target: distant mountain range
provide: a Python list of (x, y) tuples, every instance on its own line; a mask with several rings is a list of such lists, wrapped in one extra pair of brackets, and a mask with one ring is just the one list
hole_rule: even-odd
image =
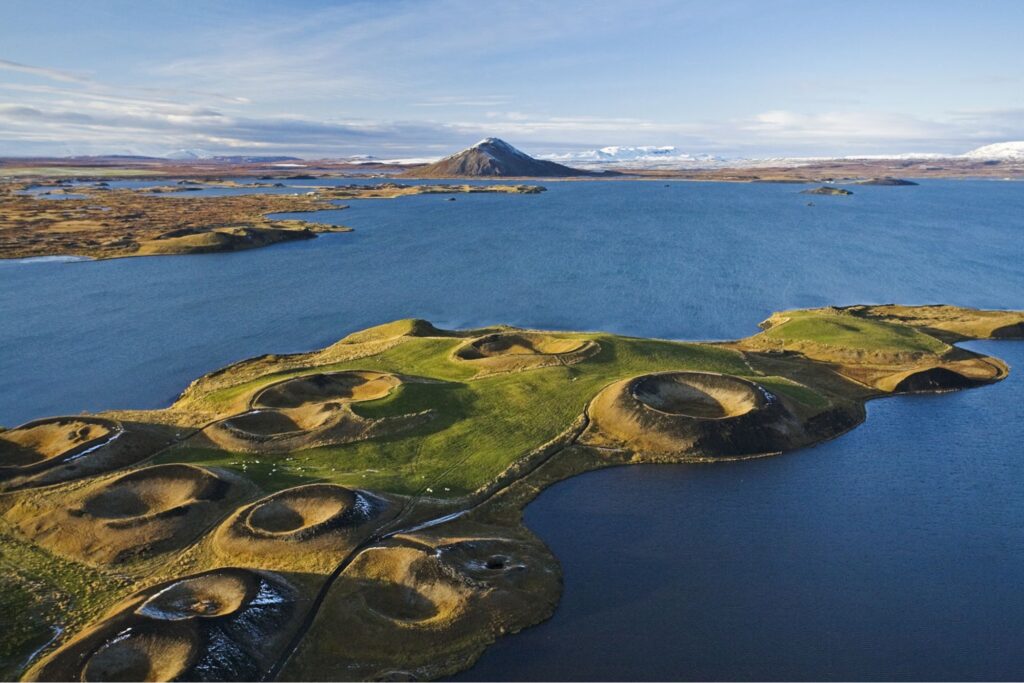
[(595, 175), (594, 172), (572, 168), (549, 160), (536, 159), (497, 138), (487, 138), (464, 150), (433, 163), (410, 170), (403, 175), (411, 177), (430, 178), (475, 177), (566, 177)]
[(673, 146), (609, 146), (598, 149), (564, 154), (542, 154), (539, 158), (552, 161), (571, 163), (585, 167), (593, 168), (608, 165), (624, 168), (670, 168), (716, 166), (726, 162), (725, 158), (708, 154), (693, 154), (685, 153)]
[(266, 156), (228, 155), (220, 155), (200, 149), (181, 149), (161, 157), (169, 160), (192, 161), (215, 161), (235, 163), (263, 163), (297, 161), (302, 161), (299, 157), (274, 155)]
[(935, 153), (912, 153), (865, 155), (805, 157), (730, 158), (708, 154), (694, 154), (686, 153), (673, 146), (612, 146), (577, 152), (537, 155), (542, 159), (568, 164), (591, 170), (612, 167), (627, 170), (652, 170), (730, 168), (783, 167), (834, 161), (865, 160), (879, 161), (892, 160), (922, 160), (963, 159), (973, 161), (1024, 161), (1024, 141), (1014, 141), (983, 146), (960, 155)]

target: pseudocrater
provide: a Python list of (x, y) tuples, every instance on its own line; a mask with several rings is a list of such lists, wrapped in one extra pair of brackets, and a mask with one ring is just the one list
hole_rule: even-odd
[(768, 401), (766, 393), (754, 384), (733, 377), (703, 373), (666, 373), (641, 377), (632, 384), (632, 395), (640, 402), (651, 408), (664, 413), (703, 419), (720, 419), (742, 415), (763, 406)]
[(154, 585), (127, 599), (88, 629), (38, 661), (26, 675), (26, 680), (148, 681), (197, 680), (259, 680), (277, 658), (298, 625), (294, 618), (299, 592), (280, 575), (241, 568), (220, 568)]
[(257, 392), (250, 403), (250, 410), (227, 418), (207, 428), (205, 434), (220, 447), (238, 451), (275, 453), (350, 442), (372, 437), (386, 424), (401, 427), (402, 420), (395, 418), (388, 420), (374, 420), (361, 417), (351, 410), (350, 404), (384, 398), (401, 385), (402, 380), (393, 374), (370, 371), (346, 371), (302, 376), (273, 384)]
[(180, 464), (170, 464), (145, 468), (118, 478), (98, 492), (84, 500), (82, 510), (88, 515), (98, 519), (106, 520), (109, 526), (123, 526), (127, 523), (138, 523), (154, 517), (176, 515), (184, 508), (202, 501), (214, 500), (223, 496), (228, 484), (206, 468)]
[(354, 521), (357, 498), (357, 493), (344, 487), (326, 484), (311, 484), (279, 492), (257, 503), (243, 516), (246, 528), (256, 535), (299, 538), (311, 536), (334, 525), (343, 525)]
[(616, 382), (604, 389), (592, 402), (590, 412), (594, 429), (600, 436), (591, 433), (591, 438), (609, 438), (639, 453), (668, 454), (679, 459), (699, 459), (748, 456), (780, 451), (793, 446), (802, 434), (799, 423), (779, 397), (758, 384), (738, 377), (705, 372), (676, 371), (646, 375)]
[(121, 428), (115, 421), (96, 418), (75, 417), (71, 418), (53, 418), (34, 421), (20, 427), (0, 433), (0, 477), (35, 472), (85, 456), (103, 446), (120, 433)]
[(593, 340), (535, 332), (508, 331), (489, 334), (470, 340), (456, 349), (452, 358), (462, 362), (467, 362), (479, 368), (481, 372), (500, 372), (520, 370), (557, 365), (570, 365), (578, 363), (600, 351), (600, 346)]
[(219, 554), (235, 562), (251, 562), (267, 568), (288, 569), (321, 561), (330, 564), (338, 555), (353, 548), (375, 529), (393, 517), (398, 508), (390, 501), (364, 491), (356, 490), (333, 484), (315, 483), (300, 486), (277, 492), (241, 508), (220, 526), (214, 536), (214, 545)]
[(347, 401), (352, 402), (378, 399), (385, 397), (400, 384), (400, 380), (392, 374), (369, 371), (347, 371), (334, 373), (309, 375), (288, 380), (269, 386), (258, 393), (253, 401), (253, 406), (258, 408), (287, 409), (299, 408), (308, 404), (316, 404), (332, 401)]
[(21, 500), (6, 513), (6, 518), (15, 524), (22, 533), (55, 553), (91, 564), (114, 564), (182, 547), (222, 514), (222, 509), (240, 490), (233, 479), (209, 469), (185, 464), (167, 464), (143, 468), (81, 490)]
[(159, 629), (150, 627), (126, 631), (103, 645), (89, 658), (81, 672), (81, 679), (85, 681), (173, 681), (189, 670), (199, 655), (199, 635), (194, 629), (184, 628)]
[(148, 598), (136, 611), (140, 615), (163, 621), (178, 621), (196, 618), (216, 618), (235, 613), (253, 599), (259, 587), (258, 578), (251, 572), (240, 570), (226, 569), (189, 578), (175, 582)]

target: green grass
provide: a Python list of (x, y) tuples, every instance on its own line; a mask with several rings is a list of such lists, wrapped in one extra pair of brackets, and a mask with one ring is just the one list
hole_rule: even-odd
[(27, 657), (50, 641), (57, 631), (81, 625), (111, 604), (125, 590), (122, 581), (103, 573), (57, 557), (42, 549), (9, 536), (0, 536), (0, 613), (4, 626), (0, 633), (0, 680), (13, 680), (20, 673)]
[(868, 351), (891, 351), (916, 352), (938, 354), (948, 350), (948, 346), (939, 340), (909, 326), (833, 313), (817, 311), (786, 312), (789, 321), (771, 328), (764, 333), (765, 337), (786, 342), (812, 342), (840, 348)]
[(823, 410), (830, 405), (830, 401), (820, 394), (806, 387), (784, 377), (750, 377), (755, 381), (775, 393), (794, 400), (816, 410)]
[(386, 417), (427, 410), (435, 411), (435, 418), (414, 429), (394, 436), (328, 448), (321, 448), (277, 456), (257, 456), (184, 447), (167, 452), (160, 461), (185, 461), (233, 468), (269, 491), (309, 481), (324, 480), (405, 494), (416, 494), (429, 486), (437, 496), (453, 496), (467, 493), (488, 482), (514, 461), (565, 430), (599, 391), (611, 381), (646, 372), (676, 369), (696, 369), (742, 375), (750, 372), (739, 353), (719, 347), (602, 335), (585, 335), (600, 343), (602, 352), (572, 367), (558, 366), (472, 379), (475, 370), (467, 364), (452, 361), (449, 355), (460, 339), (412, 338), (378, 355), (353, 361), (275, 374), (213, 393), (204, 400), (212, 406), (225, 405), (267, 383), (302, 374), (349, 369), (382, 370), (425, 378), (433, 381), (406, 384), (386, 398), (354, 405), (354, 410), (365, 417)]

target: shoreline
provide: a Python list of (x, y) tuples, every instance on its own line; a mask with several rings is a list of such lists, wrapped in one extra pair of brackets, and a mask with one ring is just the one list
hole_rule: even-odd
[[(249, 358), (199, 378), (167, 410), (102, 412), (125, 435), (115, 446), (89, 446), (81, 460), (86, 472), (66, 470), (59, 458), (34, 474), (14, 475), (0, 501), (4, 524), (32, 537), (35, 519), (63, 519), (66, 509), (131, 477), (151, 477), (169, 467), (187, 466), (250, 492), (206, 520), (198, 537), (172, 525), (171, 550), (108, 567), (133, 578), (133, 597), (102, 603), (109, 617), (97, 621), (98, 610), (81, 615), (93, 624), (85, 630), (70, 623), (67, 636), (34, 663), (30, 678), (72, 675), (68, 664), (130, 616), (121, 606), (150, 595), (149, 588), (240, 565), (297, 589), (294, 615), (267, 665), (284, 679), (371, 677), (396, 666), (419, 677), (440, 677), (468, 667), (500, 634), (521, 630), (553, 615), (561, 590), (558, 560), (522, 522), (523, 508), (550, 485), (586, 471), (627, 464), (736, 462), (816, 446), (864, 423), (866, 401), (892, 394), (892, 375), (945, 365), (976, 385), (997, 381), (1006, 375), (1003, 363), (956, 347), (957, 340), (1001, 336), (1024, 321), (1024, 313), (937, 307), (870, 306), (788, 312), (771, 317), (754, 337), (727, 343), (677, 343), (596, 333), (552, 332), (502, 327), (447, 331), (421, 321), (399, 321), (356, 333), (319, 351)], [(380, 436), (399, 444), (453, 438), (452, 425), (478, 425), (469, 454), (417, 464), (414, 478), (402, 483), (399, 462), (374, 474), (353, 460), (354, 474), (331, 475), (318, 464), (300, 479), (373, 496), (383, 508), (358, 526), (279, 545), (223, 546), (230, 509), (298, 489), (274, 476), (279, 467), (300, 475), (308, 458), (291, 431), (279, 449), (274, 422), (254, 423), (249, 415), (282, 412), (299, 421), (314, 415), (336, 415), (341, 422), (304, 422), (310, 444), (336, 443), (328, 453), (395, 453)], [(480, 458), (481, 434), (521, 410), (502, 407), (523, 382), (540, 382), (569, 423), (539, 446), (526, 438), (498, 449), (475, 485), (454, 485)], [(380, 571), (395, 579), (405, 571), (432, 576), (455, 571), (489, 587), (483, 594), (447, 579), (399, 579), (411, 595), (435, 595), (412, 631), (395, 631), (391, 621), (368, 619), (355, 595), (393, 618), (399, 605), (373, 587)], [(306, 402), (329, 400), (336, 387), (366, 386), (331, 412), (308, 412)], [(446, 415), (467, 399), (455, 397), (472, 390), (472, 405), (501, 396), (490, 414), (478, 408), (453, 423)], [(341, 645), (330, 635), (353, 624), (375, 624), (368, 634)], [(620, 393), (617, 378), (639, 374), (648, 379), (644, 393)], [(77, 562), (76, 539), (44, 541), (53, 550)], [(429, 352), (432, 364), (410, 375), (400, 359)], [(221, 452), (219, 425), (233, 423), (236, 452)], [(9, 439), (54, 420), (41, 419), (0, 433)], [(873, 349), (866, 357), (833, 345), (841, 339)], [(408, 643), (398, 656), (377, 649), (379, 640)], [(690, 385), (709, 391), (718, 403), (694, 403)], [(653, 365), (628, 349), (669, 355)], [(725, 406), (723, 421), (692, 416)], [(425, 616), (432, 609), (453, 610), (441, 622)], [(538, 413), (516, 416), (527, 427)], [(839, 360), (841, 374), (824, 370)], [(801, 348), (799, 357), (777, 347)], [(799, 338), (779, 337), (791, 327)], [(427, 407), (414, 424), (408, 416)]]

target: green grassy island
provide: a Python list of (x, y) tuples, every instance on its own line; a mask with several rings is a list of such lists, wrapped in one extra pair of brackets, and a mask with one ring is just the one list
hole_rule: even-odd
[(1024, 312), (887, 305), (788, 311), (771, 316), (758, 334), (735, 342), (685, 343), (590, 332), (552, 332), (501, 327), (448, 332), (421, 320), (401, 320), (355, 333), (318, 352), (254, 357), (199, 378), (169, 408), (46, 418), (0, 432), (0, 604), (10, 617), (0, 641), (0, 675), (28, 680), (332, 680), (438, 678), (469, 667), (494, 639), (540, 622), (554, 612), (562, 589), (559, 563), (521, 521), (522, 508), (549, 484), (595, 468), (646, 462), (710, 463), (775, 455), (832, 439), (865, 420), (865, 401), (898, 393), (950, 391), (998, 381), (1009, 372), (1002, 361), (955, 346), (968, 338), (1024, 338)]

